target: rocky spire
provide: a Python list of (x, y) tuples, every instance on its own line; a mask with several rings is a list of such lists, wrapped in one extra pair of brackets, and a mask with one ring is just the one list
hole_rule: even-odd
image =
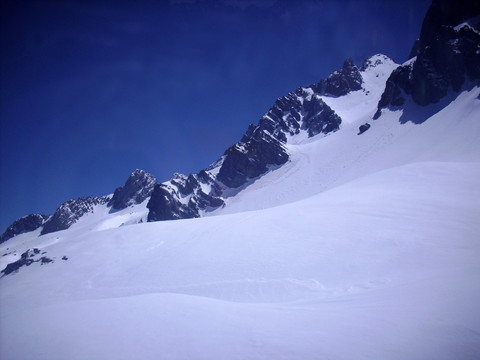
[(347, 58), (344, 62), (342, 69), (336, 71), (327, 78), (319, 82), (316, 87), (316, 92), (322, 95), (337, 97), (343, 96), (352, 91), (360, 90), (362, 86), (363, 80), (359, 70), (355, 64), (352, 58)]
[(108, 204), (114, 210), (120, 210), (132, 205), (139, 204), (146, 200), (151, 194), (157, 182), (156, 178), (152, 175), (142, 170), (137, 169), (130, 175), (125, 184), (125, 185), (116, 189), (112, 198)]

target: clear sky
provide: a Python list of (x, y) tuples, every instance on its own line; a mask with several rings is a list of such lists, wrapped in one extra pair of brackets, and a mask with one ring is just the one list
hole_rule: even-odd
[(426, 0), (361, 0), (303, 1), (299, 0), (139, 1), (1, 1), (1, 114), (0, 233), (17, 218), (32, 213), (52, 214), (63, 201), (83, 196), (111, 194), (137, 167), (150, 172), (160, 181), (168, 180), (174, 172), (190, 173), (199, 171), (220, 157), (226, 148), (239, 140), (250, 123), (256, 123), (277, 99), (300, 86), (317, 82), (342, 66), (345, 58), (352, 57), (359, 67), (367, 57), (382, 52), (398, 63), (406, 61), (430, 2)]

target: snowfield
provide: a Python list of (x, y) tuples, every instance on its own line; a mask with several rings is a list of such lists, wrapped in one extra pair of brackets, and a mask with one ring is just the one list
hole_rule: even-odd
[(348, 119), (335, 134), (290, 145), (291, 161), (283, 167), (273, 170), (227, 201), (227, 206), (204, 218), (128, 225), (130, 219), (144, 219), (143, 206), (109, 214), (101, 206), (69, 229), (39, 237), (37, 232), (20, 235), (0, 245), (2, 269), (28, 249), (37, 248), (55, 262), (43, 265), (38, 261), (0, 279), (0, 359), (427, 359), (480, 359), (480, 120), (479, 87), (461, 93), (454, 101), (419, 125), (405, 120), (421, 111), (412, 105), (410, 115), (397, 111), (385, 111), (366, 133), (357, 136), (358, 128), (366, 119)]

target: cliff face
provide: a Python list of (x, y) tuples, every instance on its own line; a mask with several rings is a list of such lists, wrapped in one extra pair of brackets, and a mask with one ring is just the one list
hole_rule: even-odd
[(406, 96), (410, 96), (418, 104), (424, 106), (437, 102), (448, 94), (449, 89), (458, 92), (467, 81), (478, 81), (480, 77), (480, 3), (476, 1), (458, 1), (436, 0), (432, 4), (426, 15), (419, 38), (414, 45), (408, 62), (396, 69), (388, 80), (385, 91), (378, 105), (378, 111), (374, 118), (379, 118), (382, 108), (402, 106), (405, 102)]

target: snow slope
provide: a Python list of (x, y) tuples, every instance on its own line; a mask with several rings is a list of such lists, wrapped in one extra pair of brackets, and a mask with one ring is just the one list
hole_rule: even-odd
[(480, 203), (479, 88), (461, 93), (453, 102), (421, 124), (402, 123), (410, 116), (423, 116), (412, 104), (409, 113), (386, 111), (363, 135), (357, 135), (360, 120), (345, 122), (341, 130), (326, 137), (289, 145), (291, 162), (261, 178), (234, 197), (218, 216), (117, 227), (123, 222), (145, 218), (144, 204), (112, 214), (102, 205), (67, 230), (38, 237), (38, 232), (20, 235), (0, 245), (1, 268), (35, 247), (55, 262), (43, 265), (34, 263), (0, 279), (0, 359), (435, 359), (476, 359), (480, 357)]
[[(346, 359), (475, 359), (480, 353), (480, 262), (479, 187), (480, 163), (422, 162), (392, 168), (364, 177), (298, 202), (265, 210), (197, 219), (149, 223), (101, 231), (75, 233), (71, 230), (35, 239), (35, 245), (55, 259), (55, 263), (41, 266), (37, 263), (1, 279), (0, 349), (2, 359), (159, 359), (316, 359), (323, 358)], [(58, 260), (66, 254), (68, 261)]]

